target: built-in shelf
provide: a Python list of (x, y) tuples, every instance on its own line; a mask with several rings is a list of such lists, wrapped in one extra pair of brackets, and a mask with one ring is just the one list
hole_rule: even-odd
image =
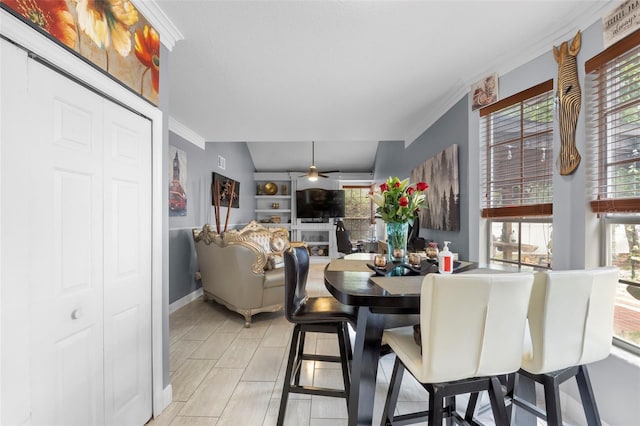
[(255, 213), (268, 213), (272, 214), (283, 213), (291, 213), (291, 209), (257, 209), (256, 208)]
[(289, 223), (266, 223), (262, 222), (261, 225), (267, 227), (278, 227), (287, 229), (291, 229), (291, 224)]
[[(279, 227), (291, 230), (292, 228), (291, 222), (292, 222), (293, 209), (292, 184), (291, 179), (288, 173), (254, 173), (254, 178), (256, 185), (256, 193), (255, 197), (256, 203), (254, 212), (257, 221), (265, 226), (272, 227)], [(270, 195), (265, 194), (265, 184), (270, 182), (274, 183), (277, 188), (276, 194)], [(284, 187), (287, 187), (285, 195), (282, 192)], [(280, 220), (279, 222), (272, 221), (274, 217)], [(278, 204), (278, 208), (274, 208), (274, 204)]]
[(285, 199), (287, 200), (291, 198), (291, 196), (289, 195), (257, 195), (255, 196), (256, 200), (273, 199)]
[(314, 260), (325, 260), (328, 258), (334, 258), (338, 256), (335, 240), (335, 226), (331, 223), (302, 223), (299, 219), (295, 227), (296, 240), (305, 242), (309, 250), (311, 259)]

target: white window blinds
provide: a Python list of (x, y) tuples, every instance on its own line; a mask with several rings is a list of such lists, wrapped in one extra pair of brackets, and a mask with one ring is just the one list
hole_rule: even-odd
[(586, 62), (585, 67), (587, 75), (587, 103), (588, 115), (587, 126), (589, 139), (594, 150), (590, 167), (593, 185), (591, 207), (595, 213), (620, 212), (640, 212), (640, 31), (637, 31)]
[(552, 215), (553, 127), (553, 81), (549, 80), (480, 110), (481, 122), (480, 132), (484, 155), (481, 168), (484, 178), (484, 198), (482, 216), (489, 218), (543, 216)]

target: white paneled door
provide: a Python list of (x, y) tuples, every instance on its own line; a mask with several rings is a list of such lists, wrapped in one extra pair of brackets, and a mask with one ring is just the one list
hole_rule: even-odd
[(152, 416), (151, 352), (151, 126), (150, 121), (106, 99), (33, 60), (27, 60), (26, 97), (29, 115), (7, 125), (22, 127), (26, 154), (15, 161), (24, 161), (22, 175), (16, 178), (16, 184), (22, 185), (31, 226), (23, 231), (28, 247), (28, 267), (25, 284), (29, 286), (30, 308), (30, 393), (31, 425), (142, 425)]
[(151, 175), (151, 129), (149, 121), (105, 100), (104, 117), (104, 238), (104, 345), (106, 425), (142, 424), (151, 417)]

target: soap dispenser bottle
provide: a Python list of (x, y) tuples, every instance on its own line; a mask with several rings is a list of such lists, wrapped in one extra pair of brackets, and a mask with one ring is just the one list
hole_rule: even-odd
[(450, 251), (448, 245), (451, 243), (448, 241), (444, 241), (444, 245), (443, 249), (439, 252), (438, 257), (438, 265), (439, 273), (444, 274), (448, 274), (452, 273), (453, 269), (453, 255)]

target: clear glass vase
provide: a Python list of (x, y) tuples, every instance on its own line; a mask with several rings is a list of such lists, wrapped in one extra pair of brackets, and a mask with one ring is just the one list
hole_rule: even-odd
[(388, 246), (387, 250), (388, 254), (388, 258), (390, 262), (403, 262), (407, 253), (408, 222), (401, 223), (391, 222), (386, 223), (387, 242)]

